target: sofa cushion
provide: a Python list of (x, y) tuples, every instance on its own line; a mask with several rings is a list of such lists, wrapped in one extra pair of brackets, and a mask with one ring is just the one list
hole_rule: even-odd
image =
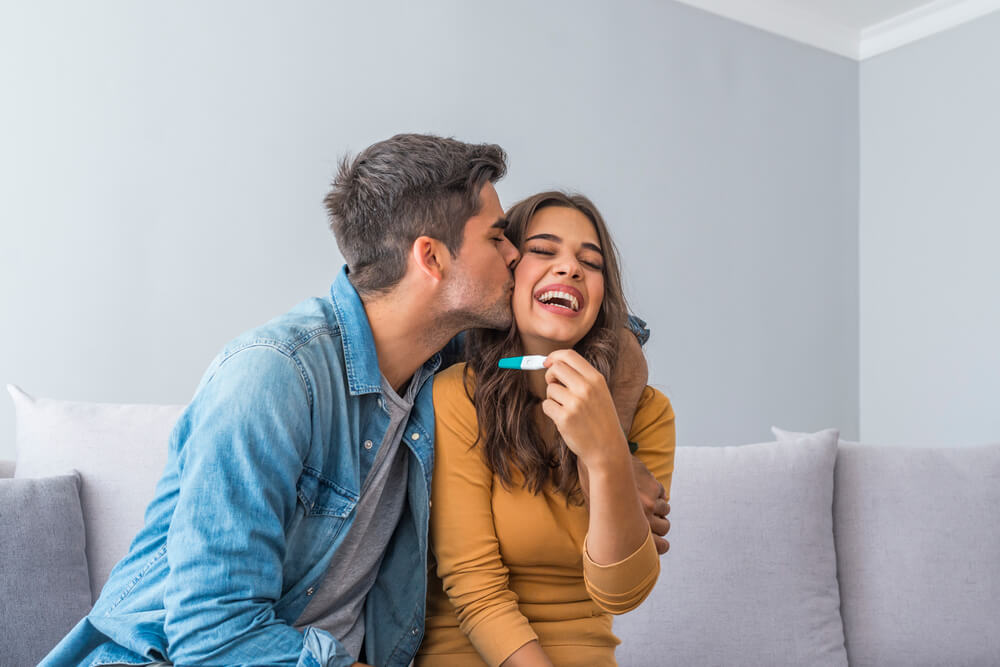
[(73, 474), (39, 479), (0, 479), (0, 665), (36, 665), (90, 609), (91, 597), (85, 548), (85, 533), (79, 497), (79, 476)]
[(65, 401), (31, 397), (18, 388), (8, 385), (16, 410), (16, 458), (15, 478), (43, 477), (71, 469), (79, 471), (81, 478), (80, 498), (86, 530), (86, 549), (90, 570), (90, 586), (95, 600), (114, 565), (126, 554), (131, 541), (143, 524), (143, 515), (165, 466), (169, 433), (185, 406), (173, 405), (124, 405)]
[(1000, 445), (937, 449), (842, 444), (836, 467), (835, 532), (848, 655), (852, 667), (881, 666), (1000, 665), (1000, 458)]
[(636, 666), (697, 665), (701, 667), (739, 665), (818, 666), (847, 664), (839, 605), (832, 523), (833, 476), (837, 450), (836, 430), (786, 443), (768, 443), (730, 447), (677, 447), (671, 494), (671, 549), (661, 560), (661, 573), (653, 593), (637, 610), (615, 619), (615, 631), (623, 642), (616, 654), (621, 665)]
[[(836, 429), (828, 429), (814, 433), (789, 431), (772, 425), (771, 430), (778, 442), (793, 442), (803, 437), (814, 435), (822, 435), (828, 432), (839, 431)], [(858, 443), (841, 439), (838, 437), (838, 445), (851, 444), (858, 444)]]

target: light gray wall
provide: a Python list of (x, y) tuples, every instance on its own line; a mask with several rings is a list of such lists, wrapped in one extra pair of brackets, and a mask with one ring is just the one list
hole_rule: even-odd
[(860, 393), (861, 436), (865, 441), (916, 445), (960, 445), (1000, 441), (1000, 66), (1000, 12), (976, 21), (863, 62), (860, 69), (861, 111), (860, 334), (861, 338)]
[[(139, 3), (5, 2), (0, 12), (0, 234), (0, 379), (44, 396), (120, 402), (182, 402), (188, 400), (205, 366), (227, 339), (315, 294), (324, 294), (341, 262), (320, 205), (339, 156), (400, 131), (427, 131), (502, 144), (511, 155), (511, 173), (499, 189), (505, 203), (551, 185), (574, 188), (593, 196), (612, 225), (626, 262), (634, 310), (648, 319), (654, 331), (649, 350), (652, 380), (674, 399), (681, 444), (728, 444), (767, 439), (771, 423), (804, 430), (839, 425), (850, 438), (857, 433), (857, 64), (666, 0), (477, 3), (455, 2)], [(6, 399), (0, 402), (0, 458), (12, 456), (13, 413)]]

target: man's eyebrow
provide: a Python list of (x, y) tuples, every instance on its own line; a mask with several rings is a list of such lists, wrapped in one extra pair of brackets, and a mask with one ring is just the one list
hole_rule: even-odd
[(491, 228), (496, 228), (501, 230), (505, 230), (509, 225), (509, 221), (505, 217), (501, 217), (496, 220), (491, 226)]
[[(556, 235), (547, 233), (540, 233), (526, 239), (524, 241), (529, 241), (537, 239), (545, 240), (562, 243), (563, 239)], [(595, 251), (603, 256), (603, 252), (600, 247), (592, 243), (585, 242), (580, 245), (584, 248)]]

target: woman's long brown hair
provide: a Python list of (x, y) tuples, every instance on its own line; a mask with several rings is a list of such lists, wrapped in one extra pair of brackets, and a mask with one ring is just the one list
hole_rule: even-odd
[[(555, 448), (548, 449), (535, 421), (541, 401), (529, 389), (526, 373), (498, 370), (499, 358), (523, 354), (516, 322), (506, 331), (475, 329), (467, 334), (467, 373), (465, 379), (466, 392), (474, 402), (478, 419), (479, 433), (476, 443), (481, 445), (486, 463), (507, 489), (512, 488), (516, 481), (533, 493), (538, 494), (548, 481), (571, 502), (582, 504), (576, 457), (557, 432)], [(602, 217), (594, 204), (584, 195), (551, 191), (537, 194), (515, 204), (508, 212), (506, 234), (513, 244), (520, 249), (529, 222), (538, 210), (554, 206), (566, 207), (579, 211), (593, 223), (603, 255), (604, 299), (594, 324), (588, 333), (573, 347), (609, 381), (618, 356), (618, 337), (627, 315), (617, 251)], [(523, 475), (523, 481), (516, 480), (515, 471)]]

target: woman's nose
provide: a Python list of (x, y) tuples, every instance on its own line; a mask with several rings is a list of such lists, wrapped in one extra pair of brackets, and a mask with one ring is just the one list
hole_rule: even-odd
[(578, 263), (574, 262), (569, 262), (567, 261), (557, 266), (556, 271), (557, 275), (570, 277), (574, 279), (578, 279), (582, 277), (582, 271)]

